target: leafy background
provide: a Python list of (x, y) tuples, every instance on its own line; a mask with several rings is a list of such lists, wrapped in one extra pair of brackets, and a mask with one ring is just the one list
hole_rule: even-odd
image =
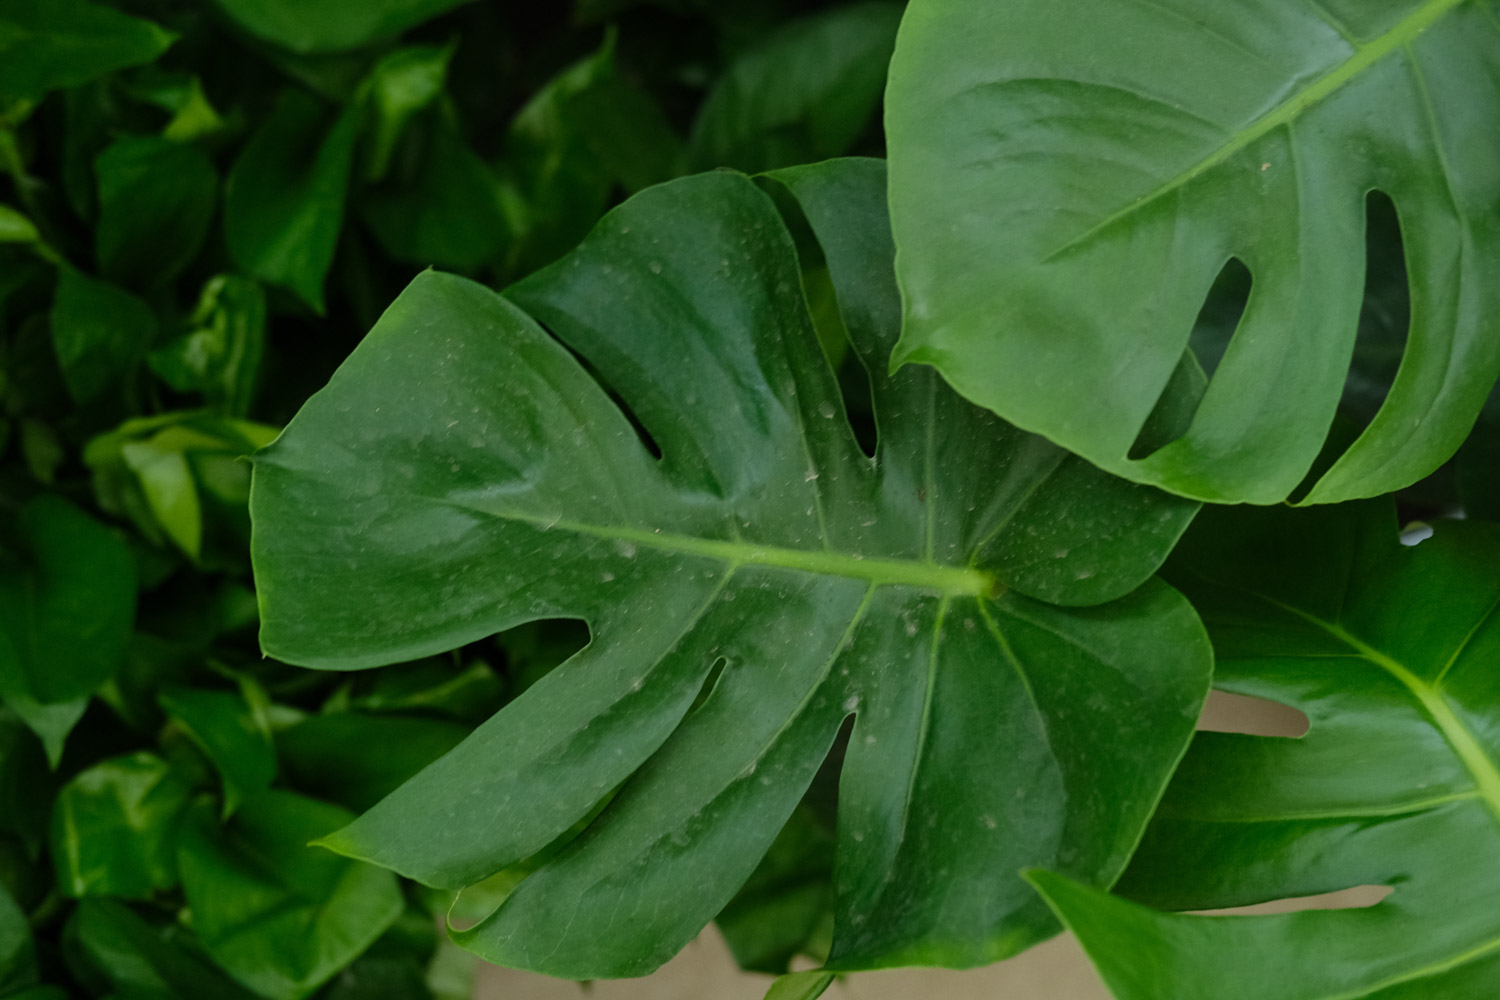
[[(565, 252), (621, 197), (684, 172), (723, 165), (761, 170), (851, 152), (882, 153), (876, 112), (900, 7), (888, 4), (707, 3), (534, 5), (398, 0), (335, 4), (49, 0), (0, 4), (0, 713), (0, 995), (466, 997), (473, 962), (434, 931), (452, 898), (307, 845), (369, 807), (573, 652), (586, 638), (576, 622), (544, 622), (371, 674), (333, 675), (294, 669), (259, 654), (247, 548), (248, 454), (270, 440), (415, 274), (432, 265), (502, 286)], [(827, 905), (826, 826), (805, 809), (725, 922), (742, 963), (772, 970), (818, 935)]]

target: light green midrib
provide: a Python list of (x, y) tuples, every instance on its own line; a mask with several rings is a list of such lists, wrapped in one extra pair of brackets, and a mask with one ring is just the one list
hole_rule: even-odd
[(1207, 171), (1223, 163), (1275, 129), (1289, 123), (1306, 110), (1329, 96), (1389, 54), (1408, 45), (1420, 34), (1452, 9), (1470, 0), (1431, 0), (1385, 32), (1364, 44), (1355, 44), (1352, 56), (1245, 127), (1230, 135), (1230, 139), (1211, 154), (1150, 192), (1118, 210), (1049, 254), (1045, 259), (1052, 260), (1163, 197), (1183, 187)]
[(1478, 794), (1496, 816), (1500, 820), (1500, 770), (1442, 696), (1434, 687), (1424, 682), (1401, 663), (1364, 642), (1341, 627), (1289, 605), (1267, 598), (1273, 604), (1317, 626), (1354, 649), (1367, 660), (1381, 668), (1405, 686), (1424, 708), (1475, 781)]
[(996, 597), (1005, 589), (990, 572), (967, 566), (949, 566), (931, 562), (869, 558), (828, 550), (802, 550), (737, 541), (708, 539), (618, 525), (600, 525), (561, 519), (550, 520), (542, 517), (434, 498), (467, 510), (512, 521), (526, 523), (545, 530), (557, 530), (637, 546), (725, 562), (731, 570), (746, 566), (765, 566), (866, 581), (876, 585), (904, 585), (934, 590), (950, 596)]

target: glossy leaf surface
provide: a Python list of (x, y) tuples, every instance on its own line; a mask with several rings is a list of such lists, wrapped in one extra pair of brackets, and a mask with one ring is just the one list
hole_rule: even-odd
[[(576, 978), (645, 974), (667, 959), (726, 904), (772, 843), (847, 718), (855, 719), (841, 779), (834, 965), (977, 964), (1017, 951), (1055, 929), (1015, 870), (1041, 856), (1091, 882), (1108, 883), (1120, 868), (1188, 735), (1207, 682), (1207, 645), (1184, 601), (1149, 576), (1193, 512), (1192, 505), (1109, 477), (955, 397), (929, 370), (884, 374), (897, 314), (881, 164), (849, 160), (779, 175), (806, 212), (827, 256), (853, 346), (869, 372), (879, 426), (877, 457), (859, 451), (806, 311), (795, 248), (770, 198), (743, 176), (720, 171), (649, 189), (610, 214), (577, 251), (501, 296), (437, 272), (420, 275), (277, 442), (258, 456), (251, 504), (264, 650), (286, 661), (355, 670), (447, 649), (531, 619), (569, 617), (588, 622), (594, 641), (327, 845), (442, 887), (468, 886), (543, 850), (608, 799), (587, 828), (458, 940), (490, 960)], [(655, 460), (622, 412), (568, 348), (589, 361), (662, 449)]]
[(197, 809), (184, 833), (179, 858), (183, 886), (193, 915), (193, 924), (208, 951), (222, 967), (255, 992), (275, 1000), (297, 1000), (308, 995), (367, 948), (399, 916), (404, 903), (392, 874), (309, 847), (308, 842), (347, 822), (351, 814), (338, 807), (284, 791), (270, 791), (245, 802), (231, 820), (221, 828), (211, 808)]
[[(1207, 511), (1168, 568), (1206, 618), (1218, 657), (1216, 685), (1233, 692), (1282, 702), (1306, 712), (1312, 728), (1299, 739), (1216, 733), (1199, 734), (1117, 892), (1169, 910), (1227, 907), (1373, 884), (1394, 887), (1388, 898), (1370, 908), (1215, 918), (1159, 913), (1045, 872), (1032, 877), (1083, 943), (1120, 1000), (1327, 1000), (1489, 997), (1500, 974), (1500, 916), (1492, 903), (1500, 886), (1500, 746), (1492, 724), (1500, 699), (1494, 665), (1500, 653), (1500, 525), (1446, 521), (1414, 549), (1400, 547), (1391, 505), (1385, 501), (1310, 511)], [(1267, 956), (1276, 956), (1276, 975), (1268, 975)]]
[[(1493, 205), (1500, 174), (1499, 17), (1491, 0), (1397, 0), (1381, 3), (1182, 0), (1072, 3), (918, 0), (909, 7), (891, 71), (887, 124), (905, 326), (896, 359), (936, 364), (962, 394), (1122, 475), (1206, 500), (1269, 503), (1284, 499), (1306, 474), (1324, 441), (1349, 367), (1363, 291), (1366, 192), (1386, 191), (1399, 213), (1413, 293), (1408, 355), (1378, 417), (1311, 491), (1309, 503), (1368, 496), (1410, 484), (1440, 465), (1461, 443), (1500, 367), (1493, 317), (1500, 308), (1500, 231)], [(1193, 321), (1215, 276), (1231, 256), (1246, 264), (1255, 280), (1243, 321), (1185, 436), (1141, 458), (1129, 458), (1133, 443), (1183, 357)]]

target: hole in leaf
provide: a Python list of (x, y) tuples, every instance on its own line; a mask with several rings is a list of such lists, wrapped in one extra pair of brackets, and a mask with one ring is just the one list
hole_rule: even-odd
[(1275, 701), (1251, 696), (1235, 694), (1215, 689), (1211, 691), (1197, 725), (1197, 730), (1271, 737), (1297, 738), (1306, 734), (1311, 726), (1307, 716), (1299, 710)]
[(1387, 898), (1395, 890), (1389, 885), (1365, 884), (1335, 891), (1299, 897), (1289, 897), (1243, 906), (1197, 911), (1189, 911), (1200, 915), (1211, 916), (1276, 914), (1310, 910), (1335, 910), (1365, 908), (1373, 907)]
[(1200, 310), (1189, 339), (1189, 345), (1128, 453), (1130, 460), (1140, 460), (1182, 437), (1189, 429), (1211, 378), (1217, 369), (1246, 309), (1253, 284), (1250, 271), (1239, 258), (1230, 257), (1217, 275)]
[(591, 637), (587, 624), (580, 619), (544, 619), (523, 624), (500, 633), (493, 638), (503, 655), (503, 668), (510, 698), (516, 697), (556, 667), (589, 644)]
[(1353, 354), (1340, 403), (1340, 411), (1363, 427), (1368, 425), (1384, 403), (1406, 351), (1410, 322), (1410, 293), (1399, 220), (1394, 203), (1385, 193), (1371, 190), (1366, 199), (1366, 266), (1364, 290)]
[(658, 461), (662, 458), (661, 448), (644, 424), (613, 385), (595, 365), (560, 338), (549, 328), (542, 324), (544, 330), (577, 361), (585, 371), (600, 387), (619, 410), (635, 432), (643, 447)]

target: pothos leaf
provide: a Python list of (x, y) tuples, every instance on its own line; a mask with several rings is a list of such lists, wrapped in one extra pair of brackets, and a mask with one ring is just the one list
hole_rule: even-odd
[[(840, 161), (779, 174), (821, 239), (855, 350), (869, 373), (880, 438), (875, 458), (860, 452), (806, 311), (795, 247), (771, 199), (743, 175), (719, 171), (648, 189), (606, 217), (578, 250), (499, 297), (472, 282), (430, 272), (413, 281), (342, 368), (257, 461), (251, 500), (265, 651), (284, 660), (347, 670), (432, 654), (538, 617), (583, 618), (594, 641), (326, 845), (441, 887), (465, 887), (545, 848), (601, 804), (599, 815), (458, 941), (493, 961), (575, 978), (642, 975), (672, 956), (735, 894), (785, 823), (846, 719), (854, 719), (840, 787), (834, 968), (912, 962), (969, 966), (1011, 954), (1056, 929), (1015, 871), (1042, 857), (1091, 883), (1109, 884), (1123, 864), (1190, 732), (1209, 677), (1207, 642), (1185, 601), (1150, 575), (1195, 508), (1109, 477), (957, 398), (930, 370), (885, 374), (898, 314), (881, 163)], [(619, 393), (663, 453), (655, 460), (600, 380)]]
[[(1497, 711), (1494, 663), (1500, 654), (1499, 525), (1445, 521), (1416, 548), (1400, 547), (1391, 504), (1383, 501), (1332, 509), (1215, 511), (1186, 539), (1170, 575), (1191, 595), (1211, 631), (1218, 656), (1217, 686), (1293, 705), (1308, 715), (1311, 729), (1300, 739), (1200, 733), (1119, 889), (1126, 896), (1170, 910), (1226, 907), (1372, 884), (1394, 887), (1387, 899), (1370, 908), (1213, 918), (1157, 912), (1045, 872), (1032, 877), (1081, 940), (1120, 1000), (1186, 1000), (1206, 996), (1235, 1000), (1326, 1000), (1490, 997), (1500, 972), (1500, 917), (1492, 903), (1500, 887), (1500, 741), (1490, 723)], [(1266, 955), (1277, 955), (1278, 976), (1264, 975)]]

